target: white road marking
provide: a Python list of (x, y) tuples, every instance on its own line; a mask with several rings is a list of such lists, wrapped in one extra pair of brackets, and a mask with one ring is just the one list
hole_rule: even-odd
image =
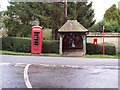
[[(74, 69), (78, 68), (89, 69), (95, 69), (93, 68), (100, 69), (111, 69), (111, 68), (115, 69), (119, 69), (118, 66), (87, 66), (73, 65), (57, 65), (43, 64), (39, 64), (40, 66), (51, 67), (55, 67), (59, 66), (57, 67), (67, 68), (65, 67), (72, 68), (76, 68)], [(26, 66), (26, 63), (17, 63), (13, 66), (24, 67)], [(0, 63), (0, 66), (6, 66), (12, 64), (10, 63)], [(30, 65), (32, 64), (27, 64)], [(33, 62), (33, 64), (34, 64), (34, 63)]]
[(92, 69), (90, 73), (93, 74), (97, 74), (103, 72), (103, 70), (101, 69)]
[(71, 68), (79, 68), (79, 66), (71, 66)]
[(19, 67), (23, 67), (27, 66), (23, 63), (17, 63), (13, 66), (17, 66), (16, 67), (18, 66)]
[(0, 66), (6, 66), (10, 64), (11, 63), (0, 63)]
[(32, 86), (29, 80), (28, 75), (28, 69), (31, 64), (29, 64), (25, 67), (24, 72), (24, 80), (27, 87), (28, 88), (32, 88)]
[(118, 66), (87, 66), (73, 65), (57, 65), (43, 64), (39, 64), (39, 65), (47, 67), (57, 67), (68, 68), (72, 68), (77, 69), (77, 68), (90, 69), (90, 70), (95, 68), (98, 69), (110, 69), (108, 68), (118, 69)]
[(42, 66), (48, 66), (49, 67), (51, 65), (45, 64), (39, 64)]
[(67, 65), (65, 66), (71, 68), (71, 65)]

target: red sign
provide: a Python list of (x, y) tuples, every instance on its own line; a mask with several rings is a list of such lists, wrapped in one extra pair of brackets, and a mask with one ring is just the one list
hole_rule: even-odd
[(97, 39), (94, 39), (94, 46), (97, 46)]
[(32, 30), (31, 43), (31, 53), (41, 53), (42, 51), (42, 27), (38, 26), (34, 26), (33, 28), (32, 26)]

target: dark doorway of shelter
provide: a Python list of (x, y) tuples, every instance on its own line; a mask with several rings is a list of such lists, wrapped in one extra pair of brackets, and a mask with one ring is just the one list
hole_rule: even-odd
[[(80, 33), (66, 33), (64, 34), (63, 43), (63, 53), (65, 54), (69, 54), (70, 52), (76, 54), (82, 49), (83, 49), (83, 40)], [(78, 51), (78, 52), (77, 53), (77, 51)]]

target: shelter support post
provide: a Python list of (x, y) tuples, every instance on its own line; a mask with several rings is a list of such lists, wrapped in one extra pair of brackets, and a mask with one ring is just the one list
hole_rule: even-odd
[(83, 55), (87, 54), (86, 53), (86, 35), (81, 35), (83, 39)]
[(62, 33), (61, 35), (60, 33), (60, 42), (59, 49), (60, 47), (59, 52), (61, 56), (63, 54), (62, 49), (63, 37)]

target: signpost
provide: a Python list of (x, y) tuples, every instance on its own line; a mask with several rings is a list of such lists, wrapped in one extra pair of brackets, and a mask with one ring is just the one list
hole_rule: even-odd
[(103, 56), (104, 54), (104, 25), (103, 27)]

